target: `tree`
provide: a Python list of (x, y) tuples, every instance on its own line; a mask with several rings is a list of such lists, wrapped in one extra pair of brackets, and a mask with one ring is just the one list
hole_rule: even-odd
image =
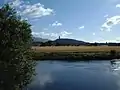
[(32, 60), (31, 55), (31, 40), (32, 42), (30, 24), (28, 24), (26, 20), (21, 20), (20, 16), (18, 15), (17, 15), (16, 11), (7, 4), (0, 9), (0, 90), (20, 90), (30, 83), (32, 79), (32, 77), (35, 73), (34, 72), (35, 70), (34, 65), (35, 67), (35, 62)]

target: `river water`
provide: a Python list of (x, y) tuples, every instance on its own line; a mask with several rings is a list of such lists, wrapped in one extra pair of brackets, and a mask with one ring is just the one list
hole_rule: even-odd
[(111, 63), (110, 61), (102, 61), (98, 60), (100, 61), (82, 62), (69, 62), (51, 61), (42, 61), (38, 62), (37, 67), (36, 65), (36, 70), (37, 74), (34, 78), (34, 81), (29, 86), (28, 90), (120, 90), (120, 62)]

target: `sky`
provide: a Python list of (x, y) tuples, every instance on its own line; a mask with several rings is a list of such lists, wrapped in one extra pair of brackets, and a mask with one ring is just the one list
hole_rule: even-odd
[(32, 26), (31, 27), (32, 31), (32, 35), (36, 37), (40, 37), (42, 38), (54, 40), (58, 38), (59, 36), (62, 38), (68, 38), (86, 41), (93, 42), (120, 42), (120, 0), (0, 0), (0, 6), (2, 6), (7, 3), (9, 3), (12, 7), (16, 9), (18, 14), (21, 15), (22, 19), (26, 19)]

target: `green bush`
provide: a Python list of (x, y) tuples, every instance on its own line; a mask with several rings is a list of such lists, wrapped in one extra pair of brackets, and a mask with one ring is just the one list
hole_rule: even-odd
[(34, 70), (35, 62), (32, 60), (31, 55), (31, 32), (30, 25), (25, 20), (21, 20), (19, 16), (18, 17), (14, 9), (12, 8), (7, 4), (8, 5), (4, 5), (0, 10), (0, 90), (22, 90), (26, 85), (30, 83), (34, 74)]

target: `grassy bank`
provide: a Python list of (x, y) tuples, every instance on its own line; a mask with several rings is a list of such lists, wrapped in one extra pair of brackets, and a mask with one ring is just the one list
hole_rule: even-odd
[(33, 55), (34, 60), (108, 60), (120, 58), (120, 53), (117, 52), (115, 55), (113, 55), (109, 52), (93, 52), (95, 53), (91, 52), (84, 52), (86, 53), (80, 52), (52, 52), (48, 53), (42, 52), (35, 52)]
[(34, 47), (33, 51), (34, 49), (33, 59), (38, 60), (71, 60), (75, 61), (80, 60), (108, 60), (120, 58), (120, 47), (109, 47), (103, 46), (105, 47), (101, 46), (103, 47), (98, 46), (100, 47), (90, 47), (84, 46), (80, 47), (79, 45), (79, 47), (75, 46), (66, 47), (62, 46), (64, 47), (59, 46), (61, 47)]

